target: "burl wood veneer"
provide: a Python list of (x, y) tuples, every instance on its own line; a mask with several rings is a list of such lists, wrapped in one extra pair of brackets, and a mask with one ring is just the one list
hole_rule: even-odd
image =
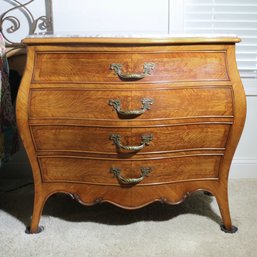
[(58, 192), (68, 193), (86, 206), (101, 202), (109, 202), (125, 209), (136, 209), (156, 201), (174, 204), (181, 202), (191, 193), (197, 190), (208, 191), (216, 197), (223, 221), (222, 229), (228, 232), (235, 232), (236, 228), (232, 226), (229, 209), (227, 188), (230, 165), (244, 125), (246, 108), (244, 91), (237, 69), (235, 57), (235, 43), (239, 42), (239, 38), (154, 38), (150, 39), (122, 38), (28, 38), (23, 41), (28, 47), (27, 66), (18, 95), (17, 106), (17, 118), (19, 130), (33, 170), (35, 189), (34, 208), (30, 232), (35, 233), (40, 231), (39, 222), (43, 207), (48, 197)]

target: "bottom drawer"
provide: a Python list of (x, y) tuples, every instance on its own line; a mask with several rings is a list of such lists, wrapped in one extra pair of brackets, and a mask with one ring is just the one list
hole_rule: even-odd
[[(218, 178), (219, 168), (222, 156), (212, 155), (200, 155), (202, 156), (179, 157), (139, 160), (101, 159), (90, 159), (74, 157), (40, 157), (39, 162), (41, 167), (42, 177), (44, 182), (73, 182), (93, 184), (112, 185), (117, 185), (122, 184), (133, 179), (138, 182), (138, 185), (157, 184), (163, 184), (176, 181), (193, 180), (212, 178)], [(144, 171), (147, 171), (147, 176), (144, 176)], [(118, 169), (119, 174), (116, 173)]]

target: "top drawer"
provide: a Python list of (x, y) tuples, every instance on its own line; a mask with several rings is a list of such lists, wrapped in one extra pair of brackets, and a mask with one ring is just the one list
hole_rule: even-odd
[(226, 51), (190, 51), (184, 52), (180, 51), (148, 52), (138, 52), (134, 53), (122, 52), (65, 52), (55, 52), (36, 52), (36, 58), (35, 67), (33, 75), (33, 82), (38, 83), (48, 83), (55, 82), (63, 83), (67, 82), (72, 83), (119, 83), (123, 81), (127, 83), (131, 81), (139, 83), (160, 82), (185, 81), (228, 80), (226, 61)]

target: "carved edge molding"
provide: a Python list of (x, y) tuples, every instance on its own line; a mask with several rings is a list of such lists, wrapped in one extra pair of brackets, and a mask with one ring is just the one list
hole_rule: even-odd
[[(180, 200), (176, 201), (171, 201), (163, 197), (154, 199), (154, 200), (147, 202), (138, 206), (131, 207), (119, 204), (110, 200), (104, 199), (101, 197), (96, 198), (91, 202), (86, 202), (81, 199), (79, 194), (67, 192), (63, 192), (67, 195), (68, 195), (74, 200), (83, 205), (88, 206), (92, 206), (98, 204), (100, 204), (106, 202), (121, 208), (129, 210), (133, 210), (141, 208), (151, 204), (155, 202), (160, 202), (164, 204), (172, 205), (176, 205), (181, 203), (185, 201), (191, 194), (198, 191), (209, 192), (202, 189), (198, 189), (191, 192), (185, 192), (185, 193), (181, 195)], [(211, 195), (213, 195), (212, 192)]]
[[(22, 48), (25, 46), (21, 43), (22, 37), (19, 42), (14, 42), (10, 39), (8, 35), (18, 32), (21, 27), (21, 22), (19, 18), (16, 11), (19, 10), (19, 13), (23, 15), (26, 19), (29, 30), (29, 35), (34, 34), (37, 30), (41, 31), (38, 33), (47, 34), (52, 33), (53, 29), (52, 16), (52, 5), (51, 0), (45, 0), (46, 11), (46, 15), (41, 16), (35, 18), (30, 8), (31, 3), (35, 2), (37, 0), (30, 0), (24, 3), (19, 0), (1, 0), (7, 2), (10, 6), (10, 8), (0, 15), (0, 30), (6, 42), (6, 47), (14, 49), (18, 48)], [(9, 21), (10, 25), (4, 30), (4, 24)]]

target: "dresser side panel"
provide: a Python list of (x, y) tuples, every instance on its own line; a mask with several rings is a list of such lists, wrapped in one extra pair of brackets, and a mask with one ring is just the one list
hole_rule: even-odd
[(35, 48), (32, 46), (28, 47), (26, 67), (24, 73), (20, 87), (18, 92), (16, 104), (16, 117), (19, 133), (26, 151), (31, 165), (35, 184), (40, 185), (41, 183), (41, 174), (39, 165), (36, 156), (35, 146), (33, 140), (32, 136), (30, 132), (29, 122), (30, 96), (30, 89), (33, 71), (35, 66)]

